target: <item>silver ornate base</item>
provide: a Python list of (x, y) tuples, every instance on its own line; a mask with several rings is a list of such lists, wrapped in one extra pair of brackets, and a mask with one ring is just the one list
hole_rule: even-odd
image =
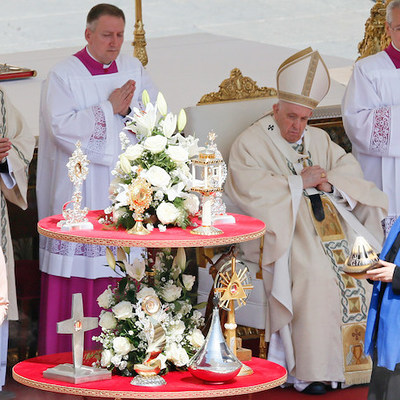
[(217, 214), (219, 215), (214, 215), (213, 220), (214, 223), (225, 224), (232, 224), (236, 223), (236, 220), (234, 216), (226, 214)]
[(67, 222), (63, 220), (58, 222), (57, 226), (61, 228), (62, 231), (67, 231), (86, 230), (93, 230), (94, 228), (92, 223), (88, 221), (79, 223), (67, 223)]
[(73, 364), (60, 364), (55, 367), (47, 369), (42, 373), (45, 378), (53, 379), (76, 384), (87, 382), (102, 380), (107, 380), (112, 378), (111, 371), (105, 369), (85, 366), (80, 367), (75, 369)]
[(213, 226), (200, 226), (190, 231), (190, 233), (198, 235), (218, 235), (223, 234), (223, 231)]
[(141, 386), (153, 387), (157, 386), (161, 386), (166, 384), (166, 381), (161, 376), (157, 375), (146, 377), (140, 375), (136, 375), (132, 380), (131, 383), (132, 385)]

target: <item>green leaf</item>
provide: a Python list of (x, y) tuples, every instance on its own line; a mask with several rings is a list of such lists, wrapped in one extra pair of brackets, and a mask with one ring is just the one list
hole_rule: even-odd
[(207, 302), (202, 302), (198, 304), (193, 306), (193, 309), (198, 310), (206, 307), (207, 306)]

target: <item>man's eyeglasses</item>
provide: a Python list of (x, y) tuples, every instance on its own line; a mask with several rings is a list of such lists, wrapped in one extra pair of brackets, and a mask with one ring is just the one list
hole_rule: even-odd
[(398, 26), (394, 28), (392, 28), (389, 24), (389, 28), (393, 31), (397, 33), (400, 32), (400, 26)]

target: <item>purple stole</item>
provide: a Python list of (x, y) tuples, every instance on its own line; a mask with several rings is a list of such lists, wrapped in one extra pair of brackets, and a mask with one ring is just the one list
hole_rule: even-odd
[(115, 59), (108, 68), (104, 68), (103, 64), (95, 60), (90, 56), (85, 48), (84, 48), (77, 53), (73, 55), (78, 58), (84, 65), (91, 74), (92, 75), (100, 75), (116, 73), (119, 72), (115, 61)]
[(384, 50), (388, 55), (397, 69), (399, 69), (400, 67), (400, 52), (393, 47), (392, 43), (390, 43), (390, 45)]

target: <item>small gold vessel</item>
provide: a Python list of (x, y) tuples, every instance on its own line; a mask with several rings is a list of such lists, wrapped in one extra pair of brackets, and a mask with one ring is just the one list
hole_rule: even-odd
[(346, 273), (357, 278), (362, 279), (366, 277), (366, 272), (371, 269), (375, 268), (379, 260), (379, 257), (369, 244), (364, 238), (365, 237), (358, 236), (355, 240), (351, 253), (345, 262), (343, 270)]

